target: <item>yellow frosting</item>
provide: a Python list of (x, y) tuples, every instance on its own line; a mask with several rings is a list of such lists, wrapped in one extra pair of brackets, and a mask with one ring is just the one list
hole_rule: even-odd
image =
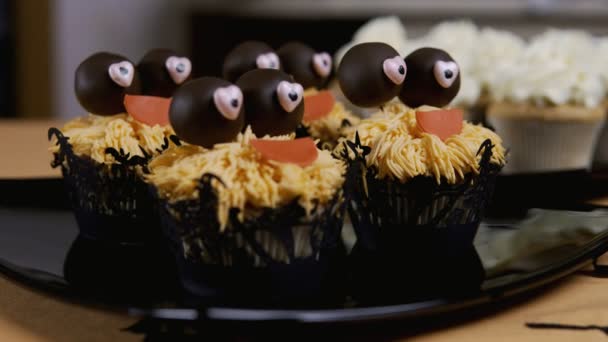
[[(116, 160), (110, 155), (105, 153), (106, 148), (111, 147), (117, 150), (121, 149), (132, 156), (143, 156), (140, 146), (149, 154), (153, 155), (158, 154), (157, 149), (161, 149), (165, 139), (174, 133), (170, 126), (150, 126), (140, 122), (125, 114), (121, 114), (110, 116), (101, 116), (91, 114), (71, 120), (65, 124), (62, 130), (63, 135), (69, 138), (69, 142), (73, 147), (75, 153), (80, 156), (85, 155), (100, 163), (111, 164)], [(57, 152), (60, 147), (55, 145), (51, 148), (51, 152)]]
[[(366, 158), (367, 164), (376, 167), (378, 171), (377, 178), (395, 179), (404, 182), (416, 176), (424, 176), (433, 177), (439, 183), (444, 180), (450, 184), (456, 183), (462, 180), (465, 175), (471, 172), (478, 173), (478, 162), (480, 157), (477, 153), (483, 141), (489, 138), (494, 146), (491, 162), (500, 165), (505, 164), (505, 151), (500, 137), (490, 130), (484, 127), (464, 122), (461, 133), (454, 135), (443, 141), (438, 136), (421, 131), (416, 122), (415, 110), (408, 108), (400, 103), (391, 103), (384, 106), (382, 111), (367, 119), (361, 121), (357, 128), (349, 133), (348, 139), (353, 140), (357, 130), (362, 144), (371, 147), (371, 152)], [(344, 148), (341, 143), (336, 149), (340, 151)]]
[[(309, 122), (301, 122), (307, 129), (310, 135), (314, 138), (326, 142), (336, 142), (339, 138), (344, 136), (344, 131), (346, 127), (342, 127), (342, 124), (345, 119), (350, 122), (351, 126), (356, 126), (361, 119), (345, 108), (341, 102), (335, 101), (333, 108), (329, 114), (317, 120)], [(304, 94), (305, 97), (318, 93), (318, 89), (310, 88)]]
[[(198, 194), (197, 184), (203, 174), (209, 173), (220, 177), (224, 185), (216, 181), (211, 182), (218, 195), (217, 216), (223, 230), (227, 226), (229, 210), (234, 207), (240, 209), (240, 220), (253, 215), (261, 208), (267, 207), (274, 208), (287, 204), (297, 198), (300, 205), (310, 214), (316, 202), (323, 204), (332, 199), (344, 181), (345, 166), (343, 162), (332, 157), (329, 151), (318, 150), (319, 156), (313, 164), (303, 168), (293, 164), (267, 161), (248, 142), (255, 137), (249, 127), (245, 133), (239, 134), (235, 142), (217, 144), (210, 150), (197, 146), (172, 147), (150, 162), (149, 167), (151, 173), (147, 176), (147, 180), (156, 186), (160, 196), (172, 202), (197, 198)], [(291, 139), (289, 135), (272, 139)]]

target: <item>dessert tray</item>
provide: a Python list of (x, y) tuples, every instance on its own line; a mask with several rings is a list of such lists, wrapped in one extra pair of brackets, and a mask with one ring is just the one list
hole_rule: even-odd
[[(211, 321), (256, 323), (263, 322), (284, 322), (313, 324), (370, 322), (389, 319), (407, 320), (449, 315), (473, 308), (495, 305), (509, 299), (521, 297), (595, 262), (597, 257), (608, 251), (608, 208), (572, 202), (561, 202), (558, 208), (532, 209), (506, 212), (500, 216), (500, 210), (491, 210), (493, 215), (483, 222), (476, 237), (475, 246), (486, 274), (480, 289), (455, 297), (413, 298), (378, 304), (361, 304), (347, 296), (345, 300), (335, 303), (322, 303), (303, 308), (259, 307), (248, 307), (235, 304), (205, 302), (185, 295), (180, 289), (171, 265), (161, 256), (153, 260), (137, 245), (106, 246), (79, 237), (75, 219), (64, 198), (61, 179), (30, 179), (26, 180), (0, 180), (0, 190), (4, 195), (0, 203), (0, 273), (30, 287), (85, 305), (90, 305), (154, 320), (178, 322)], [(347, 222), (344, 235), (347, 246), (352, 243)]]

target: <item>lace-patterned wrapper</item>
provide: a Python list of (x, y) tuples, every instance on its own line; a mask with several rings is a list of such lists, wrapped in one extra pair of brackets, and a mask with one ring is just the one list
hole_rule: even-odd
[(217, 218), (217, 197), (210, 182), (222, 182), (219, 178), (210, 174), (204, 174), (199, 183), (199, 199), (173, 202), (160, 199), (161, 215), (165, 233), (173, 244), (182, 284), (189, 293), (205, 300), (246, 305), (306, 306), (340, 299), (340, 282), (343, 278), (345, 255), (340, 235), (345, 211), (345, 201), (341, 191), (327, 204), (315, 207), (308, 216), (296, 200), (279, 208), (265, 208), (243, 221), (238, 220), (238, 209), (231, 210), (228, 225), (224, 231), (220, 231), (220, 224)]
[[(69, 137), (64, 136), (59, 129), (50, 128), (48, 132), (49, 141), (55, 136), (57, 145), (61, 147), (58, 152), (54, 153), (53, 167), (61, 167), (66, 190), (74, 211), (81, 235), (87, 238), (106, 242), (126, 244), (137, 244), (146, 243), (155, 238), (160, 230), (158, 216), (153, 207), (153, 201), (149, 194), (148, 188), (139, 174), (146, 171), (146, 166), (150, 158), (148, 154), (144, 152), (144, 157), (138, 156), (130, 156), (112, 148), (108, 148), (106, 152), (114, 157), (117, 162), (110, 164), (99, 163), (85, 156), (79, 156), (74, 153), (73, 148), (69, 141)], [(170, 144), (166, 141), (163, 149)]]
[(375, 169), (366, 167), (365, 156), (371, 150), (366, 146), (361, 146), (357, 135), (355, 141), (346, 144), (342, 157), (350, 160), (345, 184), (348, 201), (348, 211), (358, 240), (350, 255), (353, 275), (353, 293), (357, 300), (365, 302), (385, 302), (398, 298), (406, 300), (440, 296), (459, 296), (478, 289), (484, 278), (484, 271), (473, 245), (474, 238), (493, 190), (495, 179), (502, 166), (490, 163), (493, 147), (489, 139), (483, 142), (478, 152), (480, 157), (478, 174), (470, 173), (458, 184), (438, 183), (432, 177), (418, 176), (404, 183), (388, 179), (377, 179)]

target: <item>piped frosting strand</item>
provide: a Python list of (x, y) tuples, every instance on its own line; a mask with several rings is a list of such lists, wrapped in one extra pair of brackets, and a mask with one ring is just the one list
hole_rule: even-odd
[[(477, 152), (483, 141), (490, 139), (495, 146), (491, 162), (502, 166), (505, 162), (505, 151), (500, 137), (490, 130), (481, 126), (464, 122), (462, 132), (448, 138), (445, 142), (435, 135), (422, 132), (417, 125), (415, 111), (399, 103), (393, 103), (386, 106), (383, 111), (376, 114), (370, 118), (362, 121), (357, 128), (352, 130), (349, 136), (350, 140), (354, 139), (355, 130), (358, 133), (362, 144), (371, 147), (371, 152), (366, 158), (368, 165), (376, 167), (378, 171), (377, 177), (381, 179), (385, 178), (394, 179), (404, 182), (416, 176), (426, 176), (434, 178), (438, 183), (445, 182), (452, 184), (459, 182), (468, 173), (477, 173), (479, 158)], [(344, 147), (338, 146), (339, 150)]]
[[(150, 162), (149, 166), (151, 174), (147, 176), (148, 181), (155, 185), (162, 197), (174, 201), (198, 198), (197, 184), (201, 176), (207, 172), (220, 177), (225, 186), (215, 182), (211, 182), (218, 195), (217, 215), (222, 229), (227, 228), (229, 208), (240, 208), (239, 219), (243, 220), (260, 208), (267, 207), (275, 208), (288, 203), (297, 198), (300, 205), (310, 214), (316, 202), (323, 204), (332, 199), (344, 181), (345, 166), (343, 162), (333, 158), (328, 151), (318, 150), (319, 156), (313, 164), (303, 168), (293, 164), (279, 163), (262, 159), (260, 155), (248, 142), (256, 137), (249, 128), (245, 132), (239, 135), (235, 142), (219, 144), (210, 150), (190, 145), (172, 148)], [(289, 135), (263, 139), (291, 139)]]
[[(170, 126), (150, 126), (139, 122), (126, 114), (120, 114), (112, 116), (89, 115), (74, 119), (65, 124), (62, 131), (73, 147), (75, 153), (80, 156), (88, 156), (98, 163), (110, 164), (116, 162), (111, 155), (105, 153), (106, 148), (121, 149), (132, 156), (143, 156), (141, 148), (151, 155), (158, 154), (157, 150), (163, 146), (165, 138), (169, 138), (174, 133)], [(59, 147), (55, 145), (51, 147), (51, 152), (57, 152)]]

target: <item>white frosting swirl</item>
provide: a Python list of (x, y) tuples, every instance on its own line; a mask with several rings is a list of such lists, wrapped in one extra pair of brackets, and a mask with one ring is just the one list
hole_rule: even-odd
[(470, 107), (476, 104), (478, 100), (481, 93), (481, 85), (473, 75), (469, 73), (461, 73), (461, 80), (460, 89), (458, 93), (455, 98), (450, 103), (455, 106), (459, 106)]
[(525, 43), (522, 38), (510, 32), (486, 27), (480, 31), (477, 44), (475, 48), (475, 55), (472, 74), (479, 81), (481, 86), (487, 89), (488, 83), (488, 76), (496, 72), (496, 69), (501, 67), (502, 65), (511, 63), (521, 55), (525, 48)]
[(529, 102), (545, 105), (573, 104), (588, 107), (596, 107), (604, 98), (608, 89), (608, 37), (594, 39), (591, 35), (584, 31), (550, 29), (532, 38), (529, 43), (511, 32), (489, 28), (479, 29), (472, 21), (463, 20), (442, 22), (431, 28), (428, 33), (418, 39), (407, 39), (406, 31), (399, 19), (392, 16), (373, 19), (361, 27), (355, 34), (352, 41), (341, 48), (336, 54), (336, 60), (340, 59), (349, 48), (358, 43), (371, 41), (384, 42), (394, 47), (404, 56), (421, 47), (433, 47), (442, 49), (449, 53), (459, 65), (461, 76), (461, 88), (451, 105), (470, 106), (476, 103), (482, 90), (487, 90), (492, 99), (500, 101)]
[(567, 31), (549, 30), (533, 38), (530, 43), (519, 56), (508, 62), (497, 65), (494, 72), (487, 75), (487, 80), (490, 87), (492, 97), (498, 101), (531, 102), (540, 105), (560, 105), (570, 103), (590, 107), (595, 107), (601, 103), (605, 93), (605, 86), (599, 74), (594, 67), (593, 56), (595, 52), (592, 37), (581, 31)]
[(601, 76), (605, 86), (606, 86), (608, 92), (608, 35), (603, 37), (598, 37), (595, 42), (596, 44), (596, 52), (594, 55), (594, 66)]
[(468, 73), (473, 64), (475, 56), (475, 49), (477, 45), (477, 41), (479, 34), (479, 30), (473, 22), (466, 20), (459, 20), (457, 21), (449, 21), (443, 22), (431, 28), (427, 35), (421, 38), (428, 46), (442, 49), (449, 53), (452, 57), (459, 65), (461, 72), (464, 74)]

